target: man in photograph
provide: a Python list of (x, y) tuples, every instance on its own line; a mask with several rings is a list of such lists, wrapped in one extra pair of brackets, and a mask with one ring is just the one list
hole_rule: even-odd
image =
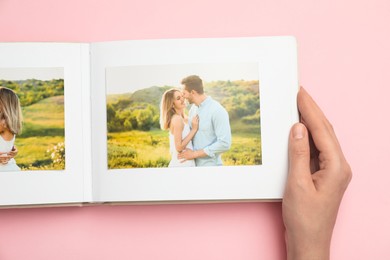
[(189, 114), (188, 121), (190, 125), (193, 117), (197, 115), (199, 116), (199, 128), (192, 141), (193, 143), (194, 150), (186, 149), (178, 155), (178, 159), (187, 160), (195, 159), (196, 166), (222, 166), (223, 164), (221, 157), (221, 154), (229, 150), (231, 145), (231, 131), (228, 112), (226, 110), (221, 104), (205, 94), (202, 79), (198, 76), (192, 75), (183, 79), (181, 82), (183, 89), (184, 98), (192, 105)]

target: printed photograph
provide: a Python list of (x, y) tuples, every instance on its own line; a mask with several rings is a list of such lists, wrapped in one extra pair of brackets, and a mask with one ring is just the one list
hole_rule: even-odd
[(65, 149), (64, 110), (64, 68), (0, 68), (0, 172), (5, 172), (39, 170), (65, 170)]
[(258, 63), (205, 63), (202, 64), (152, 65), (113, 67), (106, 67), (107, 134), (107, 147), (108, 169), (177, 167), (228, 166), (250, 166), (262, 164), (259, 72)]

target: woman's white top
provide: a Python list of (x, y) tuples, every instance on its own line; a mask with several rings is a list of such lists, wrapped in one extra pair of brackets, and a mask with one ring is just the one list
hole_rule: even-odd
[[(11, 151), (14, 145), (15, 140), (15, 136), (14, 134), (13, 138), (9, 141), (4, 140), (2, 136), (0, 134), (0, 153), (7, 153)], [(22, 170), (18, 167), (14, 158), (13, 158), (9, 160), (7, 164), (1, 164), (0, 162), (0, 171), (18, 171)], [(0, 154), (0, 156), (6, 156), (6, 154)]]
[[(177, 149), (176, 151), (174, 136), (170, 131), (169, 133), (169, 138), (170, 148), (171, 160), (168, 167), (192, 167), (196, 166), (194, 160), (188, 160), (184, 162), (180, 162), (178, 158), (177, 159), (178, 154)], [(182, 139), (184, 139), (190, 132), (190, 128), (188, 124), (184, 124), (184, 127), (182, 133)], [(191, 141), (187, 144), (186, 148), (193, 150), (192, 142)]]

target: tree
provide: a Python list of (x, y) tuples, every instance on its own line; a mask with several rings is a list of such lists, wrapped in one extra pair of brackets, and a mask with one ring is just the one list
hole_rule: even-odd
[(111, 104), (108, 104), (107, 107), (107, 123), (108, 123), (114, 120), (116, 116), (116, 112)]
[(146, 131), (149, 131), (153, 125), (153, 114), (151, 110), (147, 108), (148, 109), (139, 110), (136, 117), (139, 129)]

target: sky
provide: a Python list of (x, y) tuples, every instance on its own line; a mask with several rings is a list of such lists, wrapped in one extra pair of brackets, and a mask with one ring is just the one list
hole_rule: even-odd
[(180, 81), (187, 76), (192, 75), (197, 75), (205, 82), (220, 80), (258, 80), (259, 78), (258, 63), (203, 63), (201, 64), (185, 64), (163, 65), (124, 66), (122, 67), (108, 67), (106, 70), (106, 86), (107, 94), (121, 94), (135, 91), (153, 86), (164, 86), (181, 87)]
[(62, 68), (48, 67), (50, 68), (0, 68), (0, 79), (5, 80), (23, 80), (30, 79), (45, 80), (60, 79), (64, 79), (64, 69)]

